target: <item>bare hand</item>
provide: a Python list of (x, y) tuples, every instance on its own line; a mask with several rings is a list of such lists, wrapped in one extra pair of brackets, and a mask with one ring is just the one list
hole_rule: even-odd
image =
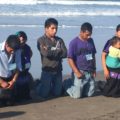
[(110, 75), (108, 70), (106, 70), (108, 69), (104, 70), (104, 76), (106, 80), (109, 79)]
[(96, 72), (97, 71), (93, 72), (93, 76), (95, 79), (96, 75)]
[(9, 83), (8, 81), (9, 85), (7, 88), (9, 89), (12, 89), (14, 84), (15, 83), (11, 80)]
[(8, 83), (3, 80), (2, 79), (0, 86), (0, 87), (5, 88), (6, 88), (10, 85)]
[(78, 73), (75, 73), (78, 79), (82, 78), (83, 76), (84, 78), (84, 74), (80, 72), (76, 72)]

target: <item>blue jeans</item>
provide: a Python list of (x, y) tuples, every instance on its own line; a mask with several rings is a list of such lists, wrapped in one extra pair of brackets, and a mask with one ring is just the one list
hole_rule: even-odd
[(53, 73), (51, 72), (42, 71), (41, 76), (40, 82), (41, 81), (37, 88), (37, 92), (41, 97), (45, 97), (44, 98), (49, 96), (49, 94), (51, 94), (55, 96), (60, 96), (62, 91), (62, 72)]
[[(73, 98), (77, 98), (86, 97), (92, 96), (95, 90), (95, 81), (91, 73), (84, 71), (83, 70), (85, 77), (82, 79), (78, 79), (72, 72), (72, 80), (71, 84), (67, 83), (67, 80), (66, 83), (64, 85), (65, 88), (67, 93)], [(69, 80), (68, 82), (70, 82)]]

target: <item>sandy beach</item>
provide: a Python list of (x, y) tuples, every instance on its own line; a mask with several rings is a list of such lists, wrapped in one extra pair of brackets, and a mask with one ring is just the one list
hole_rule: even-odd
[[(39, 52), (37, 49), (37, 39), (44, 34), (44, 21), (49, 17), (53, 17), (57, 19), (59, 23), (57, 35), (63, 39), (67, 48), (68, 48), (70, 41), (75, 37), (79, 35), (80, 29), (81, 24), (85, 22), (90, 22), (93, 27), (92, 39), (93, 38), (97, 50), (96, 59), (96, 63), (97, 75), (96, 82), (101, 81), (101, 82), (105, 81), (104, 79), (103, 72), (97, 72), (102, 71), (101, 56), (102, 50), (107, 40), (111, 38), (115, 33), (115, 29), (118, 24), (120, 24), (120, 4), (119, 0), (88, 0), (89, 1), (83, 0), (24, 0), (0, 0), (0, 35), (1, 37), (0, 42), (3, 42), (10, 34), (14, 34), (18, 31), (22, 30), (27, 33), (28, 38), (27, 42), (30, 46), (33, 52), (33, 56), (31, 60), (31, 67), (30, 71), (34, 79), (40, 78), (41, 72), (41, 60)], [(0, 120), (120, 120), (120, 113), (119, 98), (110, 98), (104, 97), (100, 92), (96, 92), (100, 94), (93, 97), (81, 99), (73, 99), (68, 96), (60, 96), (62, 97), (46, 100), (42, 100), (39, 98), (34, 98), (28, 102), (24, 102), (18, 105), (11, 106), (5, 107), (0, 107)], [(71, 69), (67, 62), (67, 59), (63, 59), (63, 75), (65, 76), (71, 73)]]
[[(60, 119), (65, 120), (119, 120), (120, 114), (119, 98), (109, 98), (105, 97), (100, 94), (100, 95), (88, 98), (78, 99), (73, 99), (68, 96), (64, 96), (57, 98), (46, 100), (45, 101), (37, 98), (27, 102), (24, 102), (19, 105), (5, 107), (1, 107), (0, 110), (0, 120), (28, 120), (62, 120)], [(104, 80), (103, 73), (104, 72), (99, 72), (98, 71), (96, 80)]]

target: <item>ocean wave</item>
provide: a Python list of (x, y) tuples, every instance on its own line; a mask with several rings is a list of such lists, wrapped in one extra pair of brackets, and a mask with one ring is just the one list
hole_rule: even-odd
[(4, 27), (2, 28), (7, 27), (20, 27), (31, 28), (44, 27), (41, 25), (26, 25), (28, 24), (24, 25), (20, 24), (21, 25), (16, 24), (18, 25), (14, 24), (6, 24), (8, 25), (4, 24), (1, 24), (0, 27)]
[[(43, 25), (31, 24), (33, 25), (28, 24), (24, 25), (26, 24), (6, 24), (8, 25), (4, 24), (0, 24), (0, 27), (4, 27), (2, 28), (9, 27), (19, 27), (32, 28), (43, 28), (45, 26)], [(72, 26), (68, 25), (60, 25), (57, 27), (64, 28), (76, 28), (80, 26), (74, 25), (70, 25)]]
[(43, 4), (52, 4), (67, 5), (113, 5), (120, 6), (120, 2), (118, 1), (84, 1), (72, 0), (66, 1), (68, 0), (0, 0), (0, 4), (11, 4), (16, 5), (20, 4), (24, 5), (28, 5)]
[(40, 16), (44, 17), (45, 16), (52, 17), (50, 16), (57, 17), (55, 16), (60, 17), (64, 17), (62, 16), (66, 17), (70, 17), (73, 16), (71, 17), (82, 16), (120, 16), (120, 10), (116, 10), (114, 11), (112, 10), (106, 11), (102, 10), (104, 11), (99, 11), (93, 12), (95, 11), (79, 12), (80, 11), (76, 12), (71, 11), (61, 12), (52, 12), (54, 11), (48, 12), (41, 12), (35, 13), (37, 12), (33, 13), (25, 12), (27, 13), (23, 12), (25, 13), (17, 13), (9, 12), (5, 13), (7, 12), (3, 13), (5, 12), (0, 13), (0, 16), (14, 16), (12, 17), (17, 16), (31, 16), (35, 17)]
[[(2, 28), (9, 27), (18, 27), (31, 28), (43, 28), (44, 26), (45, 25), (40, 25), (34, 24), (30, 25), (32, 24), (6, 24), (8, 25), (4, 24), (0, 24), (0, 27), (4, 27)], [(81, 26), (77, 25), (60, 25), (57, 27), (65, 29), (66, 28), (78, 28)], [(115, 29), (115, 26), (92, 26), (96, 29)]]
[(61, 0), (57, 1), (53, 0), (49, 0), (47, 1), (38, 1), (35, 3), (40, 4), (54, 4), (67, 5), (113, 5), (120, 6), (120, 2), (119, 2), (115, 1), (117, 2), (111, 1), (75, 1), (73, 0), (69, 1)]
[(32, 4), (30, 5), (36, 4), (37, 0), (0, 0), (0, 4), (14, 4), (14, 5), (18, 4), (27, 5)]

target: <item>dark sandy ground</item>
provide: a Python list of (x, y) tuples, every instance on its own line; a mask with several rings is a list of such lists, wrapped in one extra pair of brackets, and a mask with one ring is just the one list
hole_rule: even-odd
[[(64, 96), (57, 98), (46, 100), (45, 101), (40, 99), (41, 98), (36, 98), (27, 102), (22, 103), (18, 105), (5, 107), (1, 107), (0, 110), (0, 120), (120, 120), (120, 99), (118, 98), (108, 98), (101, 95), (103, 94), (99, 94), (99, 95), (93, 97), (78, 99), (73, 99), (68, 96)], [(98, 81), (101, 80), (103, 81), (104, 80), (103, 73), (98, 71), (96, 80)]]

